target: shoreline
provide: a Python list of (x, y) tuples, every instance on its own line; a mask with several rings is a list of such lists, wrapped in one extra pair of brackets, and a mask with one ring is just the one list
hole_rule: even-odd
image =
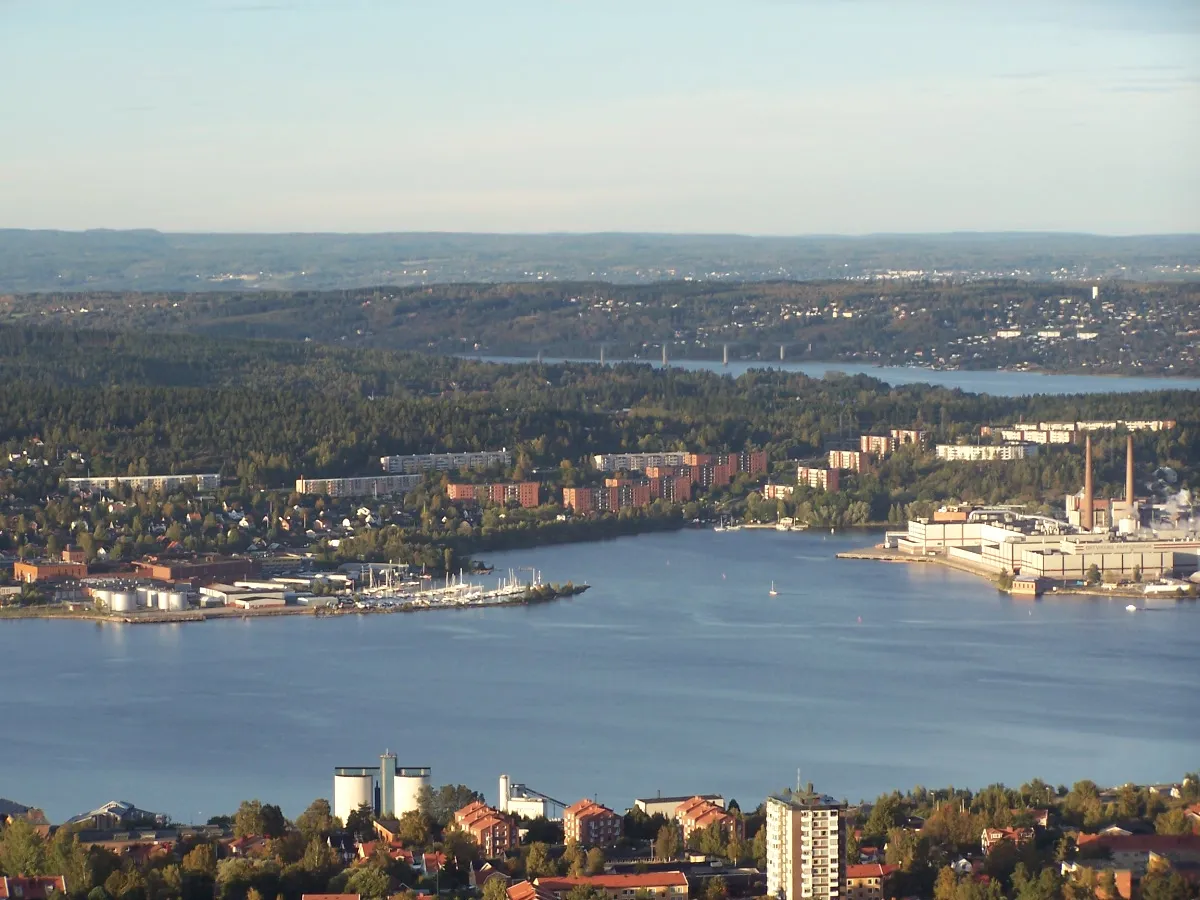
[(325, 605), (272, 607), (260, 609), (241, 609), (230, 607), (213, 607), (187, 610), (113, 614), (97, 610), (73, 610), (39, 607), (27, 607), (15, 610), (0, 610), (0, 622), (6, 619), (62, 619), (103, 624), (172, 624), (239, 619), (293, 616), (311, 616), (315, 618), (406, 613), (440, 610), (462, 610), (539, 605), (582, 594), (590, 588), (586, 583), (556, 590), (546, 596), (526, 595), (518, 599), (504, 599), (465, 603), (450, 603), (431, 605), (404, 604), (391, 607), (374, 606), (341, 608)]
[(1113, 597), (1127, 599), (1149, 600), (1152, 605), (1165, 607), (1186, 600), (1196, 600), (1192, 596), (1146, 595), (1140, 585), (1135, 587), (1119, 586), (1105, 589), (1102, 585), (1078, 586), (1055, 586), (1036, 595), (1016, 594), (1011, 589), (1006, 590), (995, 584), (995, 573), (979, 569), (962, 562), (951, 560), (942, 554), (920, 557), (906, 554), (877, 546), (836, 553), (836, 559), (903, 564), (926, 564), (935, 565), (977, 577), (991, 584), (998, 592), (1025, 599), (1036, 600), (1051, 596), (1087, 596), (1099, 598)]

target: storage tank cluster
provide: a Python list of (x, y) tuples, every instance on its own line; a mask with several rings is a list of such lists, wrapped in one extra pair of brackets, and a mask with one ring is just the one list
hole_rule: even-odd
[(365, 803), (377, 814), (400, 816), (407, 812), (419, 809), (421, 789), (430, 785), (430, 767), (398, 767), (396, 755), (385, 753), (380, 758), (380, 765), (376, 767), (336, 767), (334, 771), (333, 798), (333, 813), (344, 822), (354, 810)]
[(139, 609), (173, 611), (182, 611), (188, 608), (188, 593), (171, 587), (166, 589), (156, 585), (124, 580), (110, 580), (96, 583), (88, 589), (92, 599), (100, 605), (112, 612), (132, 612)]

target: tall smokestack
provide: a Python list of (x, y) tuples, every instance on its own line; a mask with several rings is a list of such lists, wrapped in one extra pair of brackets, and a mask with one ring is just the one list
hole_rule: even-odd
[(1083, 496), (1081, 506), (1080, 524), (1082, 529), (1089, 532), (1093, 529), (1094, 520), (1092, 454), (1090, 433), (1085, 438), (1085, 474)]
[(1126, 492), (1126, 502), (1128, 506), (1130, 516), (1133, 517), (1134, 495), (1135, 491), (1134, 476), (1134, 440), (1131, 433), (1127, 438)]

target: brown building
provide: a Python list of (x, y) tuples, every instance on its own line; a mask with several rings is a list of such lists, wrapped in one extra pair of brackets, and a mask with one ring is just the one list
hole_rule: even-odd
[(608, 509), (613, 510), (628, 508), (648, 506), (651, 501), (651, 482), (645, 479), (606, 478), (605, 485), (608, 492)]
[(160, 581), (231, 582), (239, 580), (247, 580), (258, 574), (259, 568), (257, 561), (243, 558), (209, 558), (201, 560), (179, 561), (166, 562), (152, 559), (132, 563), (138, 575)]
[(828, 455), (829, 459), (829, 468), (848, 470), (858, 473), (871, 471), (870, 455), (861, 451), (830, 450)]
[(516, 483), (464, 484), (452, 483), (446, 486), (448, 499), (464, 502), (478, 502), (489, 500), (494, 503), (517, 503), (524, 508), (533, 508), (538, 506), (540, 501), (540, 485), (536, 482), (518, 482)]
[(582, 845), (591, 846), (608, 846), (615, 843), (622, 835), (623, 818), (608, 808), (588, 799), (584, 799), (564, 809), (563, 817), (564, 837), (566, 842), (574, 841)]
[(900, 867), (895, 865), (871, 863), (869, 864), (847, 865), (846, 872), (847, 896), (848, 900), (883, 900), (887, 881)]
[(68, 547), (62, 551), (62, 560), (66, 562), (83, 564), (87, 562), (87, 556), (85, 551), (78, 548)]
[(58, 875), (34, 876), (18, 876), (0, 877), (0, 900), (44, 900), (52, 894), (65, 895), (67, 890), (64, 876)]
[(579, 515), (588, 514), (599, 511), (597, 504), (597, 490), (592, 488), (564, 487), (563, 492), (563, 506), (572, 510)]
[(838, 468), (819, 468), (800, 466), (797, 471), (797, 480), (798, 484), (820, 489), (830, 493), (838, 493), (840, 478)]
[(1019, 846), (1033, 842), (1035, 834), (1032, 828), (1018, 827), (1020, 828), (984, 828), (981, 834), (981, 847), (984, 854), (989, 853), (996, 845), (1007, 841)]
[(764, 499), (769, 500), (790, 499), (793, 495), (796, 487), (792, 485), (769, 483), (763, 487), (762, 494)]
[(742, 820), (718, 805), (699, 796), (695, 796), (679, 805), (675, 811), (675, 819), (680, 824), (685, 845), (694, 833), (705, 830), (715, 824), (719, 827), (727, 840), (735, 835), (740, 838), (744, 837), (744, 828)]
[(519, 845), (518, 830), (514, 819), (479, 801), (475, 801), (454, 814), (454, 820), (456, 827), (470, 835), (480, 848), (484, 857), (493, 858), (503, 855), (506, 851)]
[(860, 435), (860, 451), (881, 458), (888, 456), (897, 446), (896, 439), (890, 436), (874, 435)]
[(16, 580), (25, 583), (40, 583), (71, 579), (81, 579), (87, 576), (88, 570), (86, 564), (76, 562), (49, 560), (38, 560), (33, 562), (21, 561), (14, 563), (13, 576)]

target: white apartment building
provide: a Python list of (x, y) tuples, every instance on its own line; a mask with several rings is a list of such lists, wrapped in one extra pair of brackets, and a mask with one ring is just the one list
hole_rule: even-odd
[(493, 451), (385, 456), (380, 458), (382, 467), (388, 474), (415, 474), (430, 471), (448, 471), (470, 469), (484, 469), (495, 465), (510, 466), (512, 462), (512, 454), (505, 449)]
[(136, 490), (161, 492), (176, 490), (189, 484), (200, 490), (214, 490), (220, 487), (220, 474), (190, 474), (185, 475), (114, 476), (108, 477), (67, 478), (69, 489), (73, 492), (85, 492), (99, 489), (113, 491), (119, 486), (129, 486)]
[(837, 900), (846, 896), (846, 806), (831, 797), (814, 793), (810, 783), (807, 790), (768, 796), (766, 803), (767, 896), (784, 900)]
[(593, 466), (597, 471), (610, 472), (624, 471), (628, 472), (643, 471), (649, 467), (672, 467), (685, 465), (686, 452), (659, 452), (600, 454), (593, 455)]
[(936, 455), (938, 459), (965, 461), (1009, 461), (1036, 456), (1038, 449), (1037, 445), (1022, 443), (1020, 444), (990, 445), (964, 445), (940, 444), (936, 446)]
[(320, 495), (334, 497), (363, 497), (386, 496), (404, 493), (418, 486), (424, 477), (420, 475), (384, 475), (344, 478), (306, 479), (302, 477), (296, 480), (295, 492), (304, 495)]

